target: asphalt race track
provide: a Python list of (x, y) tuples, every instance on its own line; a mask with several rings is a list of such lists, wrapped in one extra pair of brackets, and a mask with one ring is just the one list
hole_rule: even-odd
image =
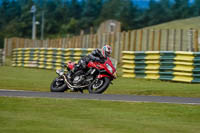
[(72, 93), (61, 93), (43, 92), (26, 91), (8, 90), (1, 90), (0, 88), (0, 96), (11, 97), (35, 97), (42, 98), (40, 97), (47, 98), (58, 98), (77, 99), (86, 99), (101, 100), (112, 101), (116, 101), (135, 102), (151, 102), (162, 103), (166, 103), (185, 104), (196, 104), (200, 105), (200, 98), (193, 98), (179, 97), (175, 97), (157, 96), (145, 96), (127, 95), (121, 95), (103, 94), (90, 94)]

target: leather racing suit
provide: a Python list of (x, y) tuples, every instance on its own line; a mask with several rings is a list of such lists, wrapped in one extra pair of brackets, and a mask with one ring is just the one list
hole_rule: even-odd
[(79, 61), (77, 65), (75, 65), (74, 70), (73, 68), (72, 73), (74, 73), (78, 71), (78, 70), (85, 69), (87, 68), (87, 64), (91, 61), (96, 62), (104, 63), (106, 59), (102, 54), (100, 50), (98, 49), (96, 49), (92, 51), (89, 55), (82, 57)]

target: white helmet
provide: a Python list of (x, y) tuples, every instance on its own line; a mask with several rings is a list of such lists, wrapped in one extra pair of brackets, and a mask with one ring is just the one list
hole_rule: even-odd
[(111, 53), (112, 53), (112, 49), (111, 46), (107, 45), (106, 45), (102, 47), (101, 52), (102, 54), (105, 58), (110, 57)]

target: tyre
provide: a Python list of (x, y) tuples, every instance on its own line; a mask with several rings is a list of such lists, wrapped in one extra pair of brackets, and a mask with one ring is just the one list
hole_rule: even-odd
[(65, 80), (59, 77), (55, 79), (54, 79), (51, 84), (50, 88), (51, 92), (64, 92), (67, 88), (67, 84), (63, 81)]
[(97, 80), (96, 81), (95, 83), (90, 85), (88, 88), (89, 93), (98, 94), (100, 94), (104, 92), (108, 87), (110, 83), (110, 79), (107, 77), (102, 78)]

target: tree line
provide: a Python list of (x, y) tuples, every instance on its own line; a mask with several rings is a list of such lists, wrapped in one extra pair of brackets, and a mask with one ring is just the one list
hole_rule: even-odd
[(189, 0), (159, 0), (161, 1), (154, 0), (150, 0), (148, 8), (141, 8), (135, 4), (134, 5), (134, 0), (32, 0), (2, 0), (0, 7), (0, 47), (3, 47), (3, 38), (16, 36), (19, 37), (26, 37), (30, 38), (32, 33), (32, 15), (33, 15), (30, 11), (31, 7), (35, 5), (37, 9), (36, 14), (36, 20), (40, 22), (40, 25), (37, 25), (37, 34), (39, 38), (41, 31), (41, 24), (42, 12), (44, 12), (44, 34), (45, 38), (62, 36), (66, 36), (68, 34), (75, 35), (80, 34), (80, 30), (84, 30), (87, 34), (92, 26), (96, 31), (102, 21), (110, 19), (114, 19), (120, 21), (122, 25), (122, 30), (131, 30), (153, 25), (177, 19), (192, 17), (200, 15), (200, 0), (196, 0), (192, 3), (189, 3)]

